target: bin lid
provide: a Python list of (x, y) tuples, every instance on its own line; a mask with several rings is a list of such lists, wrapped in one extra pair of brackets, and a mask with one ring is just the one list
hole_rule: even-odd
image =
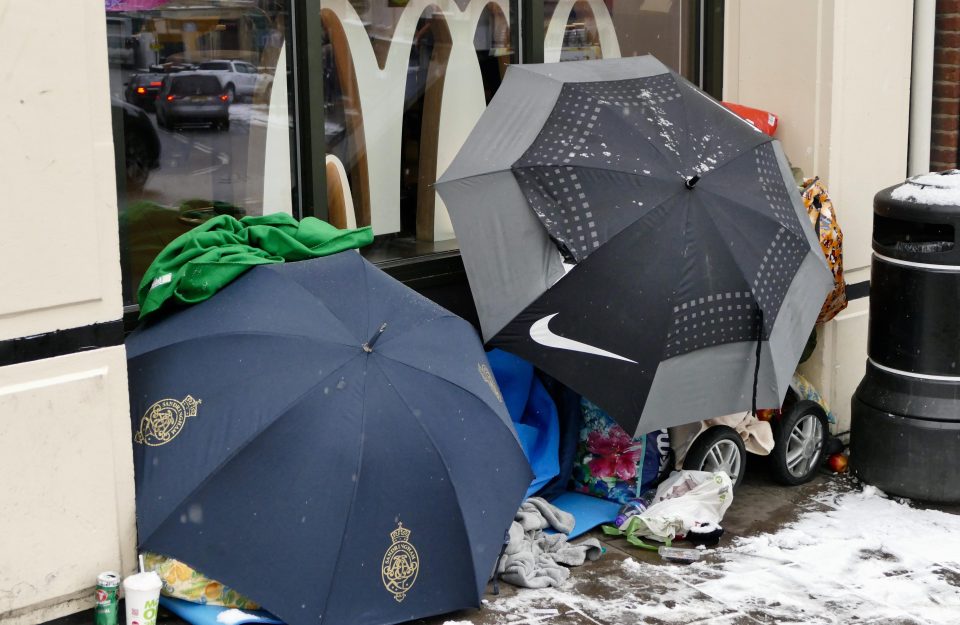
[(960, 268), (960, 240), (960, 170), (954, 169), (941, 172), (933, 172), (912, 177), (904, 182), (879, 191), (874, 198), (874, 209), (873, 248), (875, 256), (914, 263), (933, 264)]
[(895, 200), (933, 206), (960, 207), (960, 170), (956, 169), (946, 170), (946, 171), (923, 174), (912, 177), (901, 184), (892, 188), (890, 197)]

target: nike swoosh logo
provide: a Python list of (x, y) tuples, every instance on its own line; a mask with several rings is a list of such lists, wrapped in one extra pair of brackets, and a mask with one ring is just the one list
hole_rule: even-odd
[(554, 313), (538, 320), (531, 325), (529, 332), (531, 339), (541, 345), (553, 348), (579, 352), (598, 356), (610, 358), (637, 364), (637, 362), (606, 350), (554, 334), (549, 328), (549, 323), (558, 313)]

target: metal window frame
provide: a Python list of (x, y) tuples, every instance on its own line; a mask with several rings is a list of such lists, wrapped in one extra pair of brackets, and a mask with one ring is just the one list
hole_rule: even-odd
[(290, 44), (287, 48), (289, 110), (293, 111), (293, 130), (291, 139), (296, 163), (294, 167), (293, 204), (296, 217), (301, 219), (308, 216), (326, 219), (328, 215), (326, 192), (325, 161), (326, 157), (323, 79), (323, 31), (320, 0), (291, 0)]

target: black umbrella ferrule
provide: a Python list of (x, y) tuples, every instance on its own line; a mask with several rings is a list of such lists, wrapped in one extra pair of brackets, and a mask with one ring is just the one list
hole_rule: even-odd
[(362, 348), (365, 352), (370, 353), (373, 351), (373, 347), (376, 342), (385, 330), (387, 327), (387, 323), (384, 322), (367, 342), (362, 345)]
[(686, 179), (685, 182), (685, 188), (692, 190), (701, 177), (699, 174), (693, 176)]

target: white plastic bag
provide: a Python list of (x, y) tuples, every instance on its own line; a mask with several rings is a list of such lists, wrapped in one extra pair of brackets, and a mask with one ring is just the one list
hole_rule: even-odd
[(661, 541), (673, 540), (677, 535), (686, 535), (696, 523), (706, 523), (719, 524), (733, 500), (733, 493), (730, 479), (724, 472), (678, 471), (673, 473), (658, 487), (654, 503), (642, 513), (631, 517), (619, 528), (624, 534)]

